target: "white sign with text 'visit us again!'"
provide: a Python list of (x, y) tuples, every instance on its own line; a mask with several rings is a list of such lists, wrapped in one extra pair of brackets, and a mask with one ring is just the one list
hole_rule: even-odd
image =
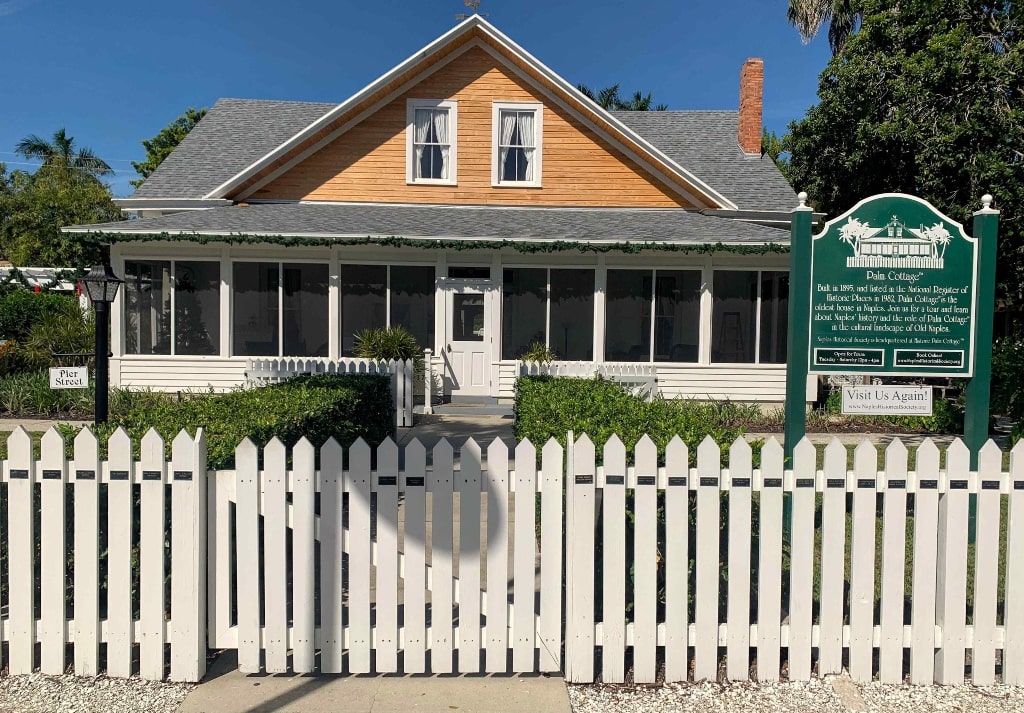
[(88, 388), (88, 369), (84, 366), (78, 367), (53, 367), (49, 369), (49, 381), (51, 389), (83, 389)]
[(842, 414), (853, 415), (932, 415), (932, 388), (928, 386), (892, 386), (872, 385), (870, 386), (843, 386), (842, 391)]

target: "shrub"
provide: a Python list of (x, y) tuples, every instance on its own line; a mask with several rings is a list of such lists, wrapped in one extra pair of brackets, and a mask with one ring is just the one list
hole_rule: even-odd
[(991, 405), (992, 411), (1009, 417), (1016, 420), (1024, 419), (1024, 335), (1019, 334), (1000, 339), (993, 345), (992, 376), (992, 396)]
[(557, 359), (555, 352), (542, 342), (532, 342), (527, 351), (523, 353), (519, 358), (523, 361), (532, 362), (549, 363)]
[(92, 384), (86, 389), (50, 389), (48, 372), (44, 369), (28, 372), (13, 373), (0, 377), (0, 414), (23, 417), (73, 418), (86, 418), (92, 415), (94, 404), (94, 389)]
[(68, 296), (45, 292), (36, 293), (25, 289), (15, 289), (0, 296), (0, 339), (5, 339), (23, 342), (27, 339), (32, 328), (48, 315), (67, 314), (80, 311), (77, 300)]
[[(962, 433), (964, 428), (964, 407), (961, 397), (954, 399), (933, 399), (933, 414), (929, 416), (863, 415), (848, 415), (843, 417), (851, 422), (877, 426), (888, 429), (897, 429), (914, 432), (938, 433), (949, 434)], [(826, 401), (825, 412), (832, 414), (840, 414), (842, 406), (842, 392), (837, 390), (830, 393)]]
[(416, 373), (423, 373), (423, 350), (418, 343), (415, 337), (403, 327), (396, 326), (391, 328), (377, 329), (367, 329), (355, 334), (355, 352), (358, 357), (379, 361), (404, 360), (413, 359)]
[(658, 399), (648, 402), (632, 395), (618, 383), (603, 378), (585, 379), (542, 376), (528, 376), (517, 379), (515, 402), (515, 434), (517, 439), (529, 438), (539, 448), (551, 437), (565, 445), (567, 431), (572, 430), (576, 436), (587, 434), (597, 447), (599, 455), (604, 443), (613, 435), (618, 435), (628, 450), (632, 450), (639, 439), (646, 433), (654, 440), (662, 457), (666, 444), (678, 434), (689, 447), (691, 461), (695, 459), (697, 445), (709, 434), (723, 449), (743, 433), (743, 429), (723, 418), (723, 413), (731, 413), (723, 404), (690, 400), (672, 400)]
[(304, 436), (319, 448), (330, 436), (346, 447), (361, 436), (372, 445), (376, 445), (393, 433), (394, 416), (389, 377), (381, 375), (302, 375), (279, 384), (256, 389), (238, 390), (222, 394), (192, 394), (181, 400), (150, 394), (143, 396), (118, 396), (117, 403), (119, 410), (110, 418), (110, 427), (122, 426), (138, 441), (152, 426), (169, 442), (182, 428), (193, 434), (201, 425), (206, 431), (209, 468), (233, 468), (235, 447), (247, 436), (261, 446), (276, 436), (290, 447)]
[[(67, 361), (52, 355), (56, 353), (92, 353), (95, 349), (95, 321), (92, 313), (84, 313), (76, 307), (73, 310), (44, 315), (32, 328), (23, 346), (25, 361), (34, 368), (67, 365)], [(92, 366), (95, 359), (90, 358), (73, 358), (71, 363)]]

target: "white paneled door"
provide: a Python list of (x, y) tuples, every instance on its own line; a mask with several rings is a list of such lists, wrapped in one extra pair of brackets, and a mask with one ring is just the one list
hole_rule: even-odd
[(448, 281), (446, 295), (446, 343), (444, 351), (446, 388), (454, 396), (489, 395), (491, 343), (489, 305), (489, 281)]

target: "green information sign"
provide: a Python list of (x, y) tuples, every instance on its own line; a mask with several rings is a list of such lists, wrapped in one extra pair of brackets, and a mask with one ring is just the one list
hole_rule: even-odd
[(898, 194), (882, 194), (862, 201), (845, 214), (827, 224), (821, 233), (813, 237), (811, 251), (809, 373), (859, 373), (895, 376), (971, 376), (974, 372), (974, 320), (977, 310), (978, 241), (966, 235), (962, 227), (919, 198)]

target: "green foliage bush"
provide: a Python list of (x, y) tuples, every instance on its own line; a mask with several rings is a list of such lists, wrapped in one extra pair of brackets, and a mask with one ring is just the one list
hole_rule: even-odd
[(1017, 422), (1011, 432), (1011, 442), (1015, 442), (1024, 436), (1024, 334), (1017, 334), (999, 339), (993, 346), (991, 412), (1007, 416)]
[(402, 326), (396, 326), (389, 328), (363, 330), (355, 335), (355, 352), (358, 357), (380, 361), (403, 360), (413, 359), (416, 373), (422, 373), (424, 367), (423, 362), (423, 350), (413, 335)]
[(14, 289), (0, 296), (0, 338), (22, 342), (26, 341), (33, 327), (44, 319), (44, 317), (80, 311), (77, 301), (72, 297), (49, 292), (36, 293), (26, 289)]
[(523, 361), (532, 362), (549, 363), (558, 358), (555, 352), (542, 342), (532, 342), (527, 350), (519, 357)]
[[(933, 399), (933, 415), (926, 416), (847, 415), (843, 417), (850, 422), (868, 425), (875, 425), (889, 430), (896, 429), (912, 432), (951, 434), (964, 433), (964, 407), (962, 400), (958, 399)], [(842, 407), (842, 393), (838, 390), (830, 393), (825, 405), (825, 411), (830, 414), (840, 414)]]
[(137, 442), (152, 426), (169, 442), (182, 429), (193, 433), (201, 426), (206, 430), (209, 468), (233, 468), (235, 447), (247, 436), (261, 446), (276, 436), (290, 447), (304, 436), (318, 447), (332, 436), (345, 447), (360, 437), (375, 446), (393, 433), (394, 416), (389, 377), (376, 375), (302, 375), (282, 383), (256, 389), (238, 390), (222, 394), (191, 394), (181, 400), (154, 394), (118, 394), (112, 401), (113, 408), (108, 430), (122, 425)]
[(567, 431), (572, 430), (577, 437), (586, 433), (595, 444), (599, 454), (608, 438), (616, 434), (631, 451), (645, 433), (655, 440), (662, 458), (666, 444), (678, 434), (689, 447), (691, 462), (696, 458), (696, 447), (708, 434), (724, 449), (743, 433), (736, 412), (739, 407), (726, 403), (655, 399), (649, 402), (634, 396), (617, 382), (603, 378), (585, 379), (542, 376), (528, 376), (517, 379), (515, 402), (515, 435), (517, 439), (527, 438), (539, 448), (550, 438), (556, 438), (564, 447)]
[(48, 372), (44, 369), (35, 371), (11, 373), (0, 377), (0, 414), (7, 416), (59, 418), (86, 418), (92, 415), (94, 404), (94, 389), (92, 384), (86, 389), (50, 389)]

